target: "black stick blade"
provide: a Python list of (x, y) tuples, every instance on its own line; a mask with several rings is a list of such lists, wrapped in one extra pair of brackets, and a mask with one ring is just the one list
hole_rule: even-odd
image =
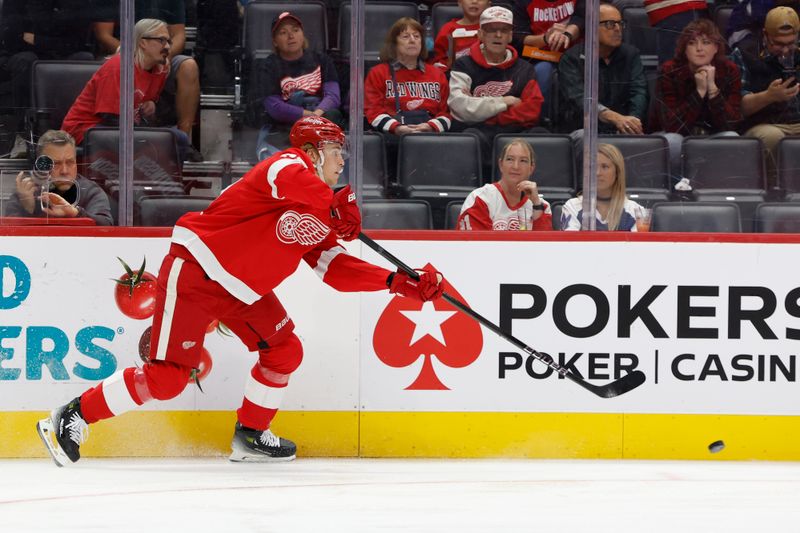
[(593, 392), (599, 396), (606, 398), (612, 398), (626, 393), (642, 385), (647, 380), (645, 375), (642, 371), (636, 370), (611, 383), (601, 386), (591, 386)]

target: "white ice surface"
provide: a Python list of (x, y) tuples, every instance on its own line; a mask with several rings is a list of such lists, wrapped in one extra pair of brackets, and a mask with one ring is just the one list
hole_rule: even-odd
[(0, 460), (0, 532), (223, 532), (297, 532), (446, 531), (490, 533), (511, 531), (550, 532), (770, 532), (800, 531), (800, 463), (696, 461), (692, 462), (613, 461), (300, 459), (286, 464), (233, 464), (221, 459), (85, 459), (71, 468), (56, 468), (50, 460)]

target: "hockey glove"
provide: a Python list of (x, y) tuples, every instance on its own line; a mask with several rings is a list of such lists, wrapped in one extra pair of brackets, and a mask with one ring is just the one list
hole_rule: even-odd
[(391, 274), (387, 280), (390, 293), (395, 294), (395, 293), (421, 301), (428, 301), (441, 298), (444, 288), (442, 282), (443, 278), (441, 274), (430, 265), (421, 270), (417, 270), (420, 276), (418, 281), (413, 279), (407, 274), (400, 270)]
[(361, 217), (356, 200), (356, 195), (352, 191), (349, 184), (334, 194), (331, 206), (331, 220), (330, 227), (335, 231), (339, 238), (348, 241), (356, 239), (361, 231)]

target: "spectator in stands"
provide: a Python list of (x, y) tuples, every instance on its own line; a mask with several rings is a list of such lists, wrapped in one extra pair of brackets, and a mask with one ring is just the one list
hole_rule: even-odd
[(458, 4), (462, 8), (463, 15), (461, 19), (456, 18), (452, 19), (443, 25), (435, 38), (433, 56), (430, 62), (439, 68), (445, 71), (449, 70), (455, 60), (469, 53), (469, 48), (478, 41), (479, 20), (482, 13), (491, 4), (490, 0), (459, 0)]
[(651, 131), (665, 132), (670, 144), (673, 173), (679, 168), (681, 143), (684, 135), (736, 135), (735, 131), (741, 118), (741, 78), (739, 68), (725, 56), (725, 43), (716, 25), (708, 19), (698, 19), (688, 24), (678, 39), (674, 58), (661, 65), (656, 88), (656, 100), (649, 123)]
[(37, 156), (48, 156), (53, 162), (53, 168), (46, 180), (37, 180), (23, 172), (18, 173), (16, 180), (16, 189), (6, 205), (5, 212), (6, 216), (27, 217), (47, 217), (66, 218), (89, 217), (98, 225), (113, 225), (109, 199), (100, 187), (77, 173), (76, 147), (74, 138), (63, 130), (47, 130), (39, 139), (37, 146)]
[[(684, 27), (689, 23), (699, 18), (708, 16), (707, 4), (706, 0), (645, 0), (644, 3), (651, 26), (657, 29), (657, 52), (659, 65), (674, 57), (677, 39)], [(633, 28), (634, 32), (639, 29)]]
[[(597, 164), (596, 230), (619, 231), (636, 231), (636, 214), (642, 210), (642, 206), (626, 197), (625, 161), (620, 151), (612, 145), (603, 143), (598, 145)], [(561, 226), (562, 230), (580, 231), (583, 219), (583, 197), (579, 195), (563, 204), (561, 218)]]
[(796, 11), (800, 10), (800, 0), (743, 0), (734, 4), (725, 34), (731, 49), (735, 49), (744, 41), (756, 41), (761, 38), (762, 30), (767, 13), (774, 7), (785, 6), (790, 7)]
[[(647, 85), (639, 53), (635, 47), (622, 43), (622, 31), (625, 24), (618, 9), (610, 4), (601, 4), (599, 10), (599, 42), (598, 133), (642, 134), (647, 105)], [(583, 127), (584, 85), (584, 45), (572, 47), (563, 55), (559, 64), (559, 87), (564, 103), (562, 113), (561, 124), (567, 131), (578, 130)], [(579, 130), (574, 136), (581, 136)]]
[(450, 130), (451, 120), (447, 105), (449, 90), (447, 79), (440, 69), (424, 64), (428, 54), (424, 44), (424, 29), (417, 20), (404, 16), (395, 22), (388, 32), (380, 54), (381, 63), (370, 69), (365, 82), (364, 104), (366, 117), (373, 129), (382, 133), (398, 135), (432, 132), (437, 133)]
[[(171, 42), (166, 24), (162, 21), (154, 19), (143, 19), (135, 24), (134, 35), (135, 46), (134, 55), (134, 96), (135, 122), (139, 125), (148, 125), (155, 119), (156, 102), (161, 94), (170, 70), (169, 53)], [(86, 130), (98, 125), (118, 126), (119, 122), (121, 57), (116, 53), (93, 75), (64, 118), (62, 128), (71, 134), (78, 143), (82, 143)], [(185, 132), (177, 128), (172, 128), (177, 137), (180, 155), (183, 160), (189, 145), (189, 137)]]
[(734, 51), (733, 59), (739, 67), (742, 75), (742, 107), (743, 123), (740, 129), (746, 135), (760, 138), (764, 146), (768, 173), (768, 188), (776, 188), (776, 152), (778, 143), (785, 135), (800, 135), (800, 103), (798, 99), (797, 68), (800, 63), (797, 41), (800, 30), (800, 19), (795, 11), (788, 7), (778, 7), (768, 11), (763, 30), (763, 40), (750, 42), (748, 47), (743, 43)]
[[(135, 20), (150, 19), (164, 20), (167, 25), (168, 36), (171, 40), (169, 51), (170, 66), (169, 73), (162, 95), (157, 102), (155, 117), (156, 123), (160, 125), (176, 125), (191, 141), (192, 128), (196, 120), (200, 96), (199, 69), (197, 63), (192, 57), (183, 54), (186, 42), (186, 8), (184, 0), (135, 0)], [(102, 54), (113, 54), (118, 51), (120, 43), (117, 32), (119, 20), (119, 1), (104, 2), (95, 19), (94, 27), (94, 35)], [(186, 155), (190, 161), (202, 161), (202, 155), (190, 145), (186, 145)]]
[(581, 30), (578, 25), (569, 20), (575, 10), (576, 0), (515, 0), (513, 4), (514, 32), (512, 41), (520, 56), (530, 59), (535, 68), (537, 81), (546, 103), (548, 101), (552, 75), (563, 52), (577, 42), (581, 36)]
[(512, 37), (513, 16), (510, 10), (496, 5), (485, 10), (480, 17), (479, 42), (471, 46), (469, 55), (460, 58), (455, 62), (451, 71), (448, 103), (452, 115), (459, 123), (456, 127), (476, 134), (480, 137), (483, 159), (490, 167), (494, 136), (500, 133), (524, 133), (534, 128), (538, 125), (543, 99), (533, 67), (525, 61), (518, 60), (517, 51), (510, 45)]
[(293, 124), (301, 117), (311, 115), (323, 116), (342, 127), (344, 120), (340, 107), (340, 88), (337, 74), (332, 60), (327, 56), (310, 50), (300, 19), (286, 10), (275, 17), (271, 24), (274, 54), (256, 64), (252, 88), (254, 93), (253, 104), (259, 108), (262, 124), (257, 143), (257, 159), (262, 160), (289, 146), (289, 132)]
[(535, 169), (535, 154), (531, 145), (521, 138), (513, 138), (503, 149), (497, 162), (500, 170), (500, 178), (498, 182), (488, 184), (471, 192), (464, 203), (458, 221), (458, 230), (552, 230), (552, 217), (549, 204), (539, 196), (536, 182), (529, 180)]
[[(85, 1), (71, 0), (5, 0), (3, 7), (4, 25), (7, 29), (1, 45), (5, 59), (0, 60), (0, 76), (9, 80), (10, 94), (10, 104), (15, 110), (16, 120), (15, 129), (21, 132), (26, 109), (30, 107), (31, 79), (31, 67), (36, 60), (94, 60), (89, 43), (91, 20)], [(18, 135), (12, 153), (12, 157), (24, 157), (27, 152), (26, 142)]]

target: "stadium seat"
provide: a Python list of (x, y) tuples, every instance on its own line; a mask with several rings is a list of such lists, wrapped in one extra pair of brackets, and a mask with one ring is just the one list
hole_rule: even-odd
[(547, 134), (532, 134), (526, 135), (510, 134), (495, 135), (493, 158), (493, 181), (498, 180), (500, 176), (497, 162), (504, 146), (514, 138), (523, 138), (533, 146), (536, 157), (536, 167), (532, 178), (537, 184), (540, 193), (549, 203), (558, 202), (563, 202), (575, 196), (576, 190), (573, 148), (573, 143), (569, 135)]
[(785, 199), (789, 201), (800, 201), (800, 137), (784, 137), (779, 143), (777, 152), (778, 160), (778, 186), (786, 195)]
[(551, 204), (552, 220), (552, 228), (557, 231), (561, 230), (561, 215), (563, 207), (563, 203), (558, 203), (556, 204)]
[(443, 227), (446, 204), (454, 200), (463, 201), (471, 191), (479, 187), (481, 183), (481, 164), (478, 138), (473, 134), (442, 133), (405, 135), (400, 138), (398, 156), (398, 181), (405, 198), (427, 200), (432, 206), (435, 227)]
[(50, 129), (60, 129), (64, 118), (77, 97), (103, 62), (58, 60), (60, 61), (34, 61), (31, 72), (31, 108), (29, 116), (29, 129), (36, 136), (40, 135)]
[(304, 33), (309, 42), (311, 50), (322, 53), (326, 51), (328, 42), (327, 17), (326, 5), (322, 2), (314, 0), (297, 0), (290, 2), (257, 0), (247, 4), (245, 9), (243, 41), (246, 54), (250, 57), (261, 55), (265, 52), (272, 52), (273, 48), (272, 44), (271, 25), (274, 17), (285, 11), (290, 11), (298, 17), (303, 24)]
[[(181, 195), (185, 194), (178, 154), (176, 138), (172, 130), (165, 128), (135, 128), (134, 133), (134, 163), (133, 186), (136, 197), (151, 195)], [(85, 176), (105, 187), (109, 195), (116, 196), (119, 190), (119, 132), (116, 128), (96, 127), (88, 130), (85, 135), (84, 150)]]
[(644, 7), (629, 6), (622, 9), (622, 18), (626, 23), (626, 27), (623, 33), (623, 41), (637, 48), (641, 55), (641, 60), (644, 68), (654, 70), (658, 68), (657, 48), (658, 40), (658, 30), (650, 25), (648, 17)]
[[(385, 197), (388, 181), (387, 162), (383, 137), (376, 133), (366, 132), (363, 137), (363, 163), (362, 186), (362, 198), (367, 199), (377, 199)], [(352, 158), (346, 160), (344, 170), (340, 179), (341, 184), (348, 182), (350, 166), (353, 162)]]
[(201, 211), (207, 208), (213, 199), (185, 195), (183, 196), (145, 196), (138, 200), (139, 208), (138, 213), (139, 219), (138, 224), (134, 221), (136, 225), (144, 226), (167, 227), (173, 227), (178, 219), (186, 213), (193, 211)]
[(756, 211), (756, 227), (755, 231), (759, 233), (800, 233), (800, 204), (794, 203), (764, 203), (759, 205)]
[(669, 201), (671, 178), (669, 168), (669, 154), (668, 143), (665, 137), (657, 135), (646, 135), (642, 136), (628, 135), (604, 135), (599, 137), (598, 142), (611, 144), (620, 150), (625, 159), (626, 179), (626, 190), (628, 197), (644, 206), (648, 206), (658, 202)]
[(426, 230), (433, 229), (431, 208), (429, 204), (422, 200), (367, 200), (362, 203), (362, 226), (366, 229), (393, 229)]
[(458, 3), (444, 2), (438, 2), (433, 4), (431, 11), (431, 16), (433, 20), (433, 33), (432, 37), (435, 39), (444, 24), (455, 18), (459, 19), (463, 17), (463, 13), (461, 8)]
[(735, 5), (719, 5), (714, 8), (713, 15), (713, 19), (722, 36), (726, 36), (731, 15)]
[(765, 200), (765, 178), (761, 140), (749, 137), (727, 137), (719, 138), (697, 137), (686, 137), (682, 146), (683, 175), (690, 179), (695, 199), (699, 201), (724, 202), (732, 202), (737, 204), (741, 213), (744, 231), (752, 231), (756, 206)]
[[(364, 53), (365, 61), (373, 63), (377, 62), (379, 53), (389, 29), (399, 18), (410, 17), (419, 20), (419, 10), (417, 4), (411, 2), (397, 1), (381, 1), (377, 2), (366, 2), (364, 6)], [(350, 38), (352, 23), (352, 10), (350, 2), (343, 2), (339, 9), (338, 32), (338, 46), (340, 57), (343, 61), (348, 61), (350, 56)]]
[(457, 223), (459, 218), (463, 203), (462, 201), (451, 201), (446, 205), (445, 214), (445, 222), (444, 229), (452, 230), (457, 229)]
[(689, 202), (675, 202), (671, 203), (658, 203), (653, 206), (651, 225), (651, 231), (658, 232), (712, 232), (739, 233), (742, 229), (738, 206), (733, 203)]

